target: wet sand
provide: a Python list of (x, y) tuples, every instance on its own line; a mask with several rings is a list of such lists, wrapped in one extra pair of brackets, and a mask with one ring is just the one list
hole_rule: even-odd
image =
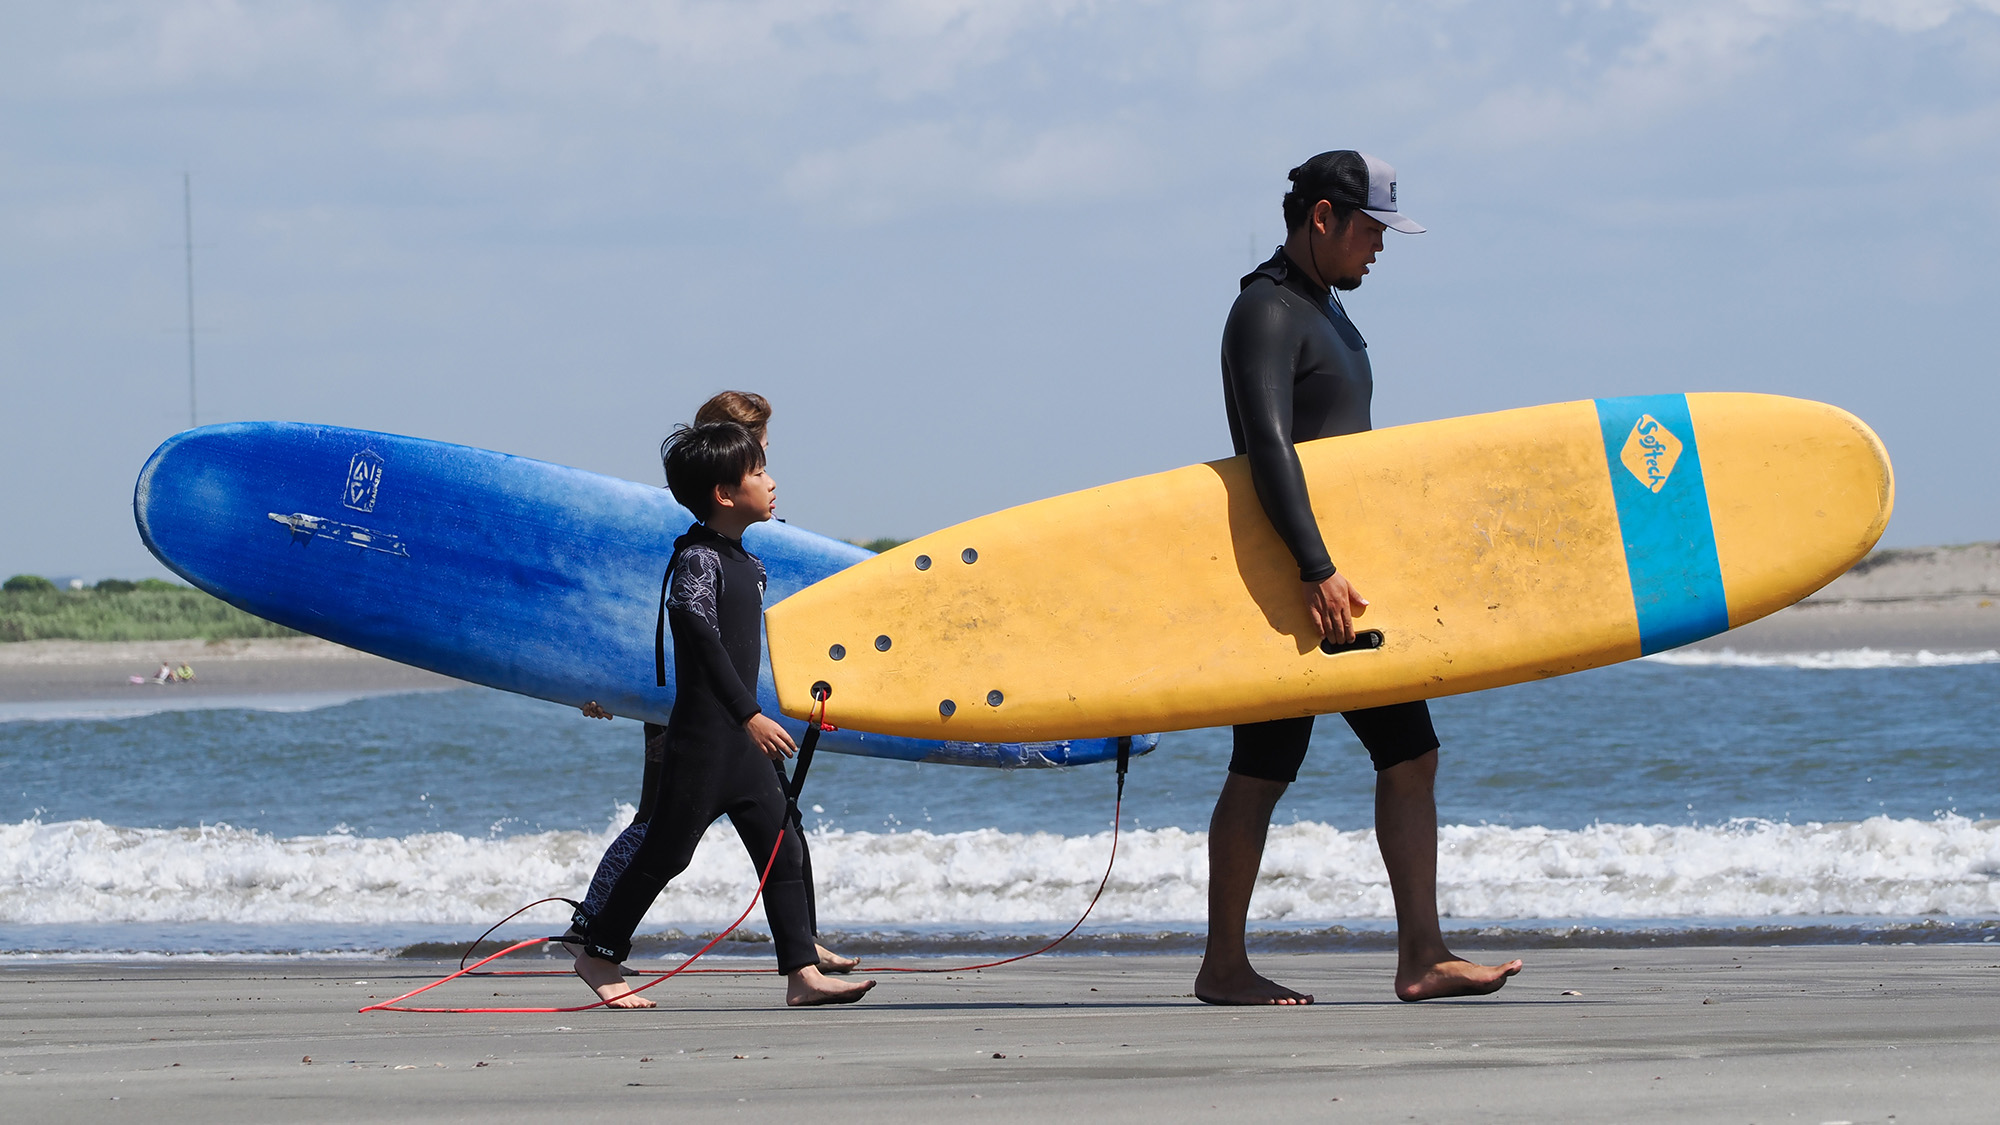
[[(1544, 951), (1498, 996), (1406, 1006), (1388, 998), (1390, 959), (1382, 954), (1269, 955), (1260, 964), (1272, 975), (1317, 993), (1320, 1004), (1298, 1010), (1209, 1008), (1189, 999), (1194, 957), (1051, 958), (958, 978), (888, 978), (865, 1003), (844, 1009), (785, 1010), (780, 983), (767, 975), (666, 982), (655, 1012), (545, 1015), (358, 1015), (354, 1009), (425, 981), (439, 969), (426, 962), (15, 964), (0, 967), (0, 1101), (15, 1121), (534, 1121), (652, 1117), (936, 1122), (941, 1119), (1486, 1121), (1989, 1122), (2000, 1093), (2000, 948), (1981, 946)], [(451, 996), (460, 1003), (577, 1003), (584, 989), (568, 978), (460, 981)]]

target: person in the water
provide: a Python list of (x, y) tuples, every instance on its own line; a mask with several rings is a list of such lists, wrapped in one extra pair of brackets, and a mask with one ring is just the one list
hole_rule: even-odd
[[(1397, 211), (1395, 170), (1376, 158), (1346, 150), (1321, 153), (1290, 172), (1292, 187), (1281, 203), (1288, 236), (1270, 259), (1244, 278), (1223, 330), (1221, 357), (1226, 411), (1235, 451), (1248, 456), (1256, 495), (1299, 567), (1302, 597), (1322, 637), (1348, 643), (1368, 603), (1334, 564), (1321, 535), (1293, 443), (1370, 430), (1373, 380), (1365, 342), (1333, 292), (1355, 290), (1382, 249), (1385, 229), (1418, 234), (1425, 229)], [(1433, 790), (1440, 746), (1424, 701), (1345, 713), (1376, 767), (1377, 838), (1393, 891), (1399, 931), (1395, 994), (1405, 1001), (1491, 993), (1522, 968), (1520, 960), (1488, 967), (1452, 955), (1442, 937), (1436, 905), (1436, 810)], [(1306, 1005), (1314, 999), (1265, 978), (1252, 969), (1245, 946), (1246, 919), (1273, 810), (1304, 761), (1314, 723), (1311, 716), (1234, 727), (1234, 753), (1210, 826), (1209, 931), (1194, 994), (1206, 1003)]]
[[(655, 805), (668, 736), (664, 724), (644, 723), (644, 763), (640, 799), (634, 819), (609, 846), (599, 862), (581, 907), (589, 914), (601, 909), (613, 883), (639, 848)], [(741, 424), (757, 441), (760, 447), (768, 450), (768, 425), (773, 412), (767, 398), (753, 392), (725, 390), (711, 397), (694, 413), (695, 426), (727, 422)], [(816, 893), (808, 843), (802, 823), (795, 818), (793, 826), (801, 847), (810, 926), (817, 939)], [(821, 972), (846, 973), (858, 967), (858, 959), (841, 955), (816, 944)], [(580, 710), (586, 717), (608, 720), (614, 717), (596, 701), (589, 701)], [(774, 762), (773, 769), (782, 772), (782, 766)]]
[(674, 638), (675, 703), (670, 715), (656, 801), (643, 840), (597, 911), (579, 910), (573, 924), (577, 975), (614, 1008), (654, 1007), (625, 984), (619, 965), (630, 954), (632, 934), (665, 884), (685, 869), (706, 829), (720, 816), (729, 816), (757, 868), (770, 864), (762, 896), (780, 972), (787, 976), (787, 1004), (805, 1006), (854, 1002), (874, 986), (875, 981), (839, 981), (822, 974), (811, 931), (800, 834), (789, 828), (785, 787), (772, 764), (796, 752), (788, 731), (760, 711), (755, 690), (762, 648), (761, 621), (765, 568), (740, 542), (746, 529), (774, 515), (776, 487), (765, 468), (763, 447), (746, 429), (732, 422), (679, 428), (662, 447), (666, 473), (672, 494), (700, 520), (675, 543), (665, 614)]

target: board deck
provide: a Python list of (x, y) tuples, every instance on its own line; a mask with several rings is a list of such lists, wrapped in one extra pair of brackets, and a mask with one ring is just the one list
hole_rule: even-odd
[[(674, 541), (693, 521), (665, 490), (539, 461), (469, 447), (338, 427), (269, 422), (208, 426), (173, 436), (154, 453), (138, 476), (134, 514), (147, 548), (190, 583), (253, 614), (335, 642), (460, 679), (574, 706), (593, 699), (618, 716), (664, 723), (672, 707), (673, 687), (655, 687), (653, 639), (661, 577)], [(855, 730), (836, 710), (820, 748), (863, 756), (1002, 767), (1075, 765), (1116, 758), (1115, 740), (1054, 738), (1007, 744), (901, 737)], [(868, 557), (868, 550), (778, 522), (751, 528), (744, 543), (768, 568), (767, 605)], [(767, 659), (757, 690), (766, 713), (779, 714)], [(1156, 739), (1135, 738), (1133, 752), (1146, 753)]]
[(1259, 505), (1244, 457), (1232, 458), (1064, 495), (973, 520), (889, 550), (770, 609), (766, 618), (780, 701), (787, 714), (803, 714), (811, 684), (829, 684), (834, 708), (855, 723), (914, 737), (1031, 738), (1056, 730), (1102, 735), (1140, 729), (1169, 730), (1327, 713), (1464, 692), (1596, 667), (1679, 646), (1764, 616), (1820, 588), (1865, 554), (1883, 533), (1894, 501), (1890, 463), (1878, 438), (1854, 416), (1825, 404), (1758, 394), (1688, 394), (1583, 401), (1398, 427), (1300, 444), (1298, 448), (1322, 531), (1339, 568), (1371, 604), (1357, 624), (1380, 645), (1328, 654), (1310, 625), (1295, 564)]

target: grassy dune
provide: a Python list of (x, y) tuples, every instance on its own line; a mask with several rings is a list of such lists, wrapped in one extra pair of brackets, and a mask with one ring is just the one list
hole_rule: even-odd
[(297, 636), (296, 632), (244, 612), (198, 590), (157, 580), (129, 583), (112, 580), (92, 589), (64, 590), (13, 581), (0, 594), (0, 642), (51, 640), (113, 641), (248, 638)]

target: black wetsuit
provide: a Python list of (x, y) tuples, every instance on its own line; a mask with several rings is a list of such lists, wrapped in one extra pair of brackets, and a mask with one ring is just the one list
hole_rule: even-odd
[[(1301, 582), (1319, 582), (1336, 572), (1312, 509), (1295, 443), (1370, 430), (1373, 379), (1364, 339), (1326, 288), (1319, 286), (1281, 249), (1245, 278), (1224, 327), (1221, 354), (1225, 401), (1233, 444), (1237, 454), (1248, 454), (1254, 485), (1262, 506), (1299, 565)], [(1344, 715), (1380, 770), (1423, 755), (1438, 746), (1425, 702), (1348, 712)], [(1294, 781), (1310, 740), (1311, 716), (1235, 727), (1231, 772), (1282, 782)]]
[[(780, 773), (751, 740), (743, 724), (759, 712), (754, 689), (760, 660), (763, 566), (738, 543), (698, 524), (677, 541), (667, 614), (674, 641), (675, 706), (670, 716), (652, 814), (631, 861), (615, 879), (601, 909), (581, 912), (577, 922), (591, 955), (617, 962), (629, 955), (631, 936), (661, 890), (686, 867), (703, 833), (719, 816), (728, 815), (760, 872), (785, 826), (786, 802)], [(781, 973), (817, 964), (811, 929), (800, 833), (786, 832), (762, 895)]]
[[(595, 871), (581, 908), (587, 916), (601, 911), (616, 880), (629, 864), (645, 837), (647, 825), (653, 815), (664, 770), (668, 738), (668, 727), (647, 722), (643, 727), (645, 756), (641, 796), (634, 819), (608, 847)], [(808, 840), (800, 816), (794, 816), (792, 826), (801, 847), (802, 868), (807, 897), (808, 919), (813, 935), (817, 939), (816, 894)], [(773, 761), (772, 766), (784, 784), (783, 765)]]

